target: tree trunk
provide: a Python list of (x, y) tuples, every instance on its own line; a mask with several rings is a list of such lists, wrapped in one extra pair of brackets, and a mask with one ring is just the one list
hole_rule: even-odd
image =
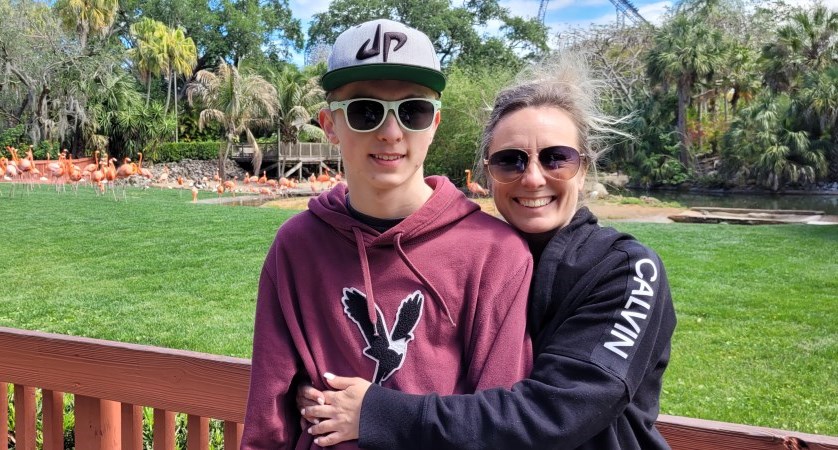
[(263, 156), (261, 149), (259, 147), (255, 137), (249, 128), (245, 128), (245, 132), (247, 137), (247, 141), (249, 145), (253, 148), (253, 154), (252, 161), (254, 172), (254, 174), (258, 176), (262, 164)]
[(219, 152), (218, 169), (220, 178), (225, 181), (225, 162), (230, 151), (234, 144), (228, 136), (227, 140), (226, 145), (220, 147)]
[(165, 113), (168, 113), (168, 109), (170, 104), (171, 88), (171, 71), (167, 74), (169, 75), (167, 83), (167, 95), (165, 107)]
[(702, 111), (704, 104), (704, 100), (700, 99), (697, 107), (698, 113), (698, 121), (697, 125), (698, 137), (698, 151), (700, 154), (703, 150), (703, 139), (702, 116)]
[(178, 93), (176, 75), (175, 73), (173, 80), (174, 84), (174, 109), (176, 122), (175, 133), (175, 142), (178, 143), (178, 131), (179, 133), (178, 126), (178, 103), (177, 101)]
[(150, 74), (148, 77), (147, 84), (147, 93), (145, 105), (147, 107), (149, 106), (150, 98), (150, 94), (152, 78)]
[(687, 135), (686, 122), (687, 105), (689, 98), (689, 88), (684, 80), (679, 80), (677, 88), (678, 103), (677, 106), (677, 127), (680, 139), (680, 160), (683, 165), (688, 168), (692, 168), (689, 150), (689, 136)]

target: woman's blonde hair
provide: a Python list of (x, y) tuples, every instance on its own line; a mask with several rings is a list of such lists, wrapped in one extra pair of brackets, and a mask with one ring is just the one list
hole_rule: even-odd
[(513, 82), (498, 93), (483, 132), (478, 156), (482, 166), (482, 160), (488, 157), (488, 151), (494, 137), (494, 132), (499, 122), (509, 114), (528, 107), (553, 107), (564, 111), (577, 127), (579, 150), (589, 165), (594, 164), (598, 158), (607, 148), (607, 143), (616, 136), (631, 138), (628, 134), (615, 127), (626, 121), (629, 117), (617, 118), (611, 117), (603, 112), (600, 105), (601, 94), (606, 86), (604, 82), (591, 78), (585, 55), (562, 50), (555, 53), (536, 64), (530, 65), (520, 72)]

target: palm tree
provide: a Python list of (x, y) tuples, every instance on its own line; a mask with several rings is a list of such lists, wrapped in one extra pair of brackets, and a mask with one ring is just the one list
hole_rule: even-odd
[(753, 104), (741, 110), (734, 121), (726, 138), (728, 144), (725, 164), (727, 173), (750, 173), (755, 176), (758, 182), (776, 191), (787, 182), (813, 182), (827, 170), (824, 141), (810, 139), (809, 133), (799, 128), (799, 108), (786, 93), (775, 96), (764, 94), (755, 100)]
[(776, 41), (765, 46), (763, 53), (767, 65), (765, 78), (769, 85), (776, 91), (786, 91), (796, 88), (803, 72), (823, 70), (835, 61), (838, 54), (838, 12), (832, 11), (824, 5), (816, 5), (810, 10), (799, 10), (792, 15), (788, 23), (778, 29)]
[(145, 104), (149, 105), (152, 78), (163, 73), (167, 64), (167, 56), (165, 52), (165, 41), (168, 29), (163, 23), (149, 18), (144, 18), (130, 26), (130, 34), (136, 39), (136, 46), (128, 50), (128, 54), (135, 64), (141, 81), (145, 82), (147, 90)]
[[(169, 71), (168, 77), (174, 88), (174, 98), (175, 120), (177, 124), (178, 109), (177, 100), (178, 95), (177, 82), (177, 76), (182, 75), (186, 77), (192, 76), (193, 70), (197, 63), (197, 50), (194, 41), (190, 38), (186, 36), (183, 28), (176, 28), (168, 33), (166, 49), (166, 66)], [(168, 113), (169, 99), (169, 93), (167, 92), (166, 110)], [(175, 141), (178, 142), (178, 131), (176, 126), (175, 133)]]
[(654, 39), (654, 45), (647, 56), (647, 70), (653, 82), (675, 83), (678, 102), (677, 109), (677, 127), (680, 138), (680, 162), (687, 167), (693, 167), (686, 122), (688, 104), (694, 84), (703, 80), (709, 81), (722, 62), (720, 45), (721, 37), (719, 32), (710, 28), (697, 18), (688, 16), (684, 13), (678, 13), (668, 25), (660, 29)]
[[(310, 123), (320, 109), (326, 106), (324, 99), (324, 92), (318, 82), (318, 77), (298, 71), (295, 66), (285, 66), (280, 73), (271, 72), (269, 76), (270, 81), (277, 88), (277, 102), (278, 108), (275, 123), (280, 143), (289, 144), (297, 143), (301, 132), (314, 137), (321, 141), (325, 140), (325, 135), (321, 128)], [(257, 165), (254, 165), (254, 173), (258, 173)]]
[(277, 108), (277, 93), (275, 88), (259, 75), (242, 73), (234, 66), (221, 60), (215, 72), (202, 70), (197, 73), (195, 82), (189, 84), (186, 91), (189, 103), (193, 104), (193, 99), (199, 99), (206, 108), (200, 112), (199, 129), (211, 121), (216, 121), (222, 124), (226, 133), (226, 145), (219, 150), (219, 174), (224, 178), (224, 162), (242, 133), (245, 133), (248, 143), (254, 148), (254, 168), (256, 168), (256, 155), (261, 156), (256, 140), (250, 128), (255, 125), (268, 126), (276, 114)]
[(804, 106), (807, 118), (813, 121), (821, 135), (832, 136), (834, 141), (838, 143), (838, 105), (838, 63), (824, 70), (811, 73), (807, 76), (801, 92), (801, 102)]
[(117, 11), (119, 5), (118, 0), (60, 0), (56, 4), (56, 8), (66, 28), (76, 30), (82, 48), (86, 47), (88, 38), (91, 33), (105, 35), (113, 24)]

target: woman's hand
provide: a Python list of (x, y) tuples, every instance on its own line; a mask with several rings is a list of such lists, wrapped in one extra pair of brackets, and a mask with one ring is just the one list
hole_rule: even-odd
[(349, 440), (358, 439), (361, 407), (363, 399), (371, 384), (370, 382), (360, 378), (354, 378), (338, 377), (327, 372), (324, 376), (331, 387), (338, 390), (322, 393), (325, 397), (325, 404), (304, 407), (303, 416), (320, 418), (320, 423), (309, 428), (308, 433), (319, 436), (314, 440), (315, 444), (325, 447)]
[(312, 406), (325, 405), (325, 397), (323, 393), (312, 386), (309, 381), (307, 381), (300, 384), (297, 389), (296, 401), (298, 409), (300, 409), (304, 419), (315, 425), (319, 423), (319, 419), (314, 416), (306, 414), (306, 407)]

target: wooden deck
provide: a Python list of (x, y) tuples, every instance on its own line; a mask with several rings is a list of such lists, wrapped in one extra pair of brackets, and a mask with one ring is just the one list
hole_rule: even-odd
[[(288, 177), (296, 172), (299, 179), (303, 178), (302, 170), (303, 166), (313, 166), (312, 172), (320, 172), (319, 167), (327, 167), (337, 171), (341, 171), (341, 156), (338, 146), (326, 143), (305, 143), (283, 144), (278, 148), (277, 144), (260, 144), (260, 149), (263, 154), (263, 164), (264, 170), (271, 174)], [(240, 144), (232, 156), (239, 164), (250, 164), (253, 154), (253, 148), (246, 144)]]
[[(175, 449), (175, 413), (188, 413), (187, 449), (208, 449), (210, 418), (223, 420), (225, 449), (239, 449), (249, 380), (250, 360), (153, 347), (0, 327), (0, 437), (7, 436), (7, 383), (13, 383), (16, 420), (13, 434), (16, 441), (16, 450), (36, 450), (36, 388), (41, 389), (43, 408), (41, 423), (44, 450), (63, 450), (63, 396), (65, 392), (75, 394), (75, 447), (80, 450), (142, 449), (142, 406), (154, 408), (153, 444), (155, 450)], [(815, 435), (766, 428), (671, 416), (660, 416), (657, 425), (674, 450), (744, 449), (751, 450), (838, 449), (838, 437)], [(0, 438), (0, 449), (8, 449), (5, 439)]]

